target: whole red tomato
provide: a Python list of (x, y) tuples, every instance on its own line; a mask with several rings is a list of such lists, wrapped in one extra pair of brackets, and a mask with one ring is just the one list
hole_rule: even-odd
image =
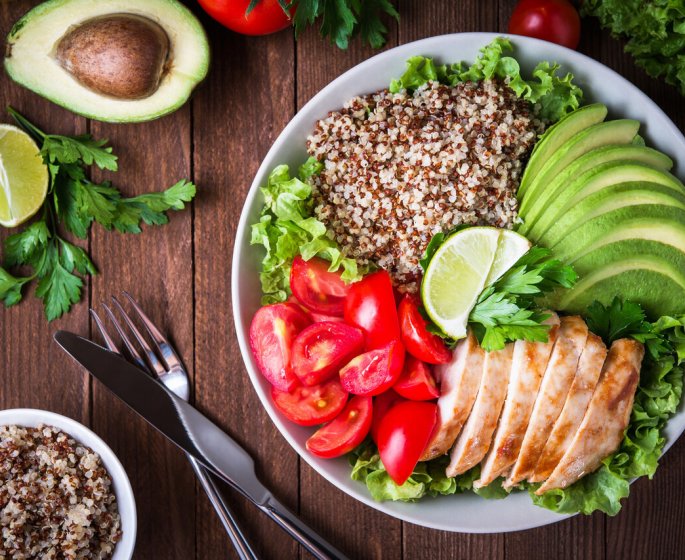
[(260, 0), (250, 13), (245, 15), (251, 0), (198, 0), (203, 9), (213, 18), (229, 29), (247, 35), (263, 35), (282, 30), (291, 24), (291, 18), (282, 10), (278, 0)]
[(580, 18), (578, 12), (568, 0), (520, 0), (516, 6), (510, 19), (508, 29), (510, 33), (542, 39), (574, 49), (578, 46), (580, 35)]

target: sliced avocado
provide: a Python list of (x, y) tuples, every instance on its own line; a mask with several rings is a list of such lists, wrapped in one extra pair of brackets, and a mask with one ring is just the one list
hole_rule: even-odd
[(557, 191), (556, 196), (528, 230), (527, 235), (533, 240), (539, 240), (550, 227), (556, 227), (556, 223), (563, 215), (569, 211), (581, 200), (603, 189), (613, 185), (628, 182), (639, 182), (660, 184), (679, 192), (683, 192), (683, 187), (679, 180), (668, 172), (639, 163), (630, 161), (616, 160), (592, 168), (579, 176), (564, 188)]
[(520, 229), (521, 233), (525, 235), (539, 217), (543, 211), (546, 211), (550, 202), (556, 199), (557, 195), (573, 180), (590, 169), (604, 163), (618, 160), (633, 161), (644, 163), (653, 167), (667, 171), (672, 168), (673, 162), (668, 156), (654, 149), (630, 144), (632, 145), (608, 145), (590, 151), (579, 158), (569, 165), (544, 188), (537, 191), (537, 196), (527, 196), (518, 209), (519, 214), (524, 221)]
[(174, 111), (186, 102), (194, 88), (207, 74), (209, 63), (209, 45), (203, 28), (191, 11), (176, 0), (48, 0), (30, 11), (17, 22), (8, 35), (4, 65), (9, 76), (23, 86), (74, 112), (93, 119), (112, 122), (134, 122), (150, 120)]
[(632, 228), (639, 231), (660, 223), (677, 225), (685, 223), (685, 211), (675, 207), (651, 204), (647, 205), (629, 206), (605, 213), (582, 224), (553, 246), (550, 247), (555, 257), (565, 262), (572, 262), (581, 255), (586, 253), (588, 248), (602, 243), (603, 239), (615, 235), (622, 230), (628, 230)]
[(633, 301), (642, 305), (652, 320), (664, 315), (677, 315), (685, 312), (685, 276), (671, 263), (658, 256), (650, 254), (636, 256), (616, 261), (596, 269), (585, 276), (571, 289), (561, 294), (558, 303), (558, 308), (567, 312), (583, 314), (589, 305), (596, 300), (606, 305), (610, 304), (614, 297), (618, 296), (625, 300)]
[[(542, 191), (569, 165), (583, 155), (596, 148), (607, 145), (624, 144), (631, 144), (639, 128), (639, 121), (623, 119), (600, 123), (583, 130), (572, 137), (563, 144), (551, 155), (530, 185), (526, 192), (525, 197), (537, 198)], [(525, 203), (525, 198), (521, 203)]]
[(602, 122), (607, 116), (607, 107), (601, 104), (590, 104), (570, 113), (551, 126), (541, 137), (534, 148), (525, 169), (518, 191), (519, 200), (524, 196), (528, 188), (546, 162), (558, 149), (564, 143), (577, 133), (593, 125)]

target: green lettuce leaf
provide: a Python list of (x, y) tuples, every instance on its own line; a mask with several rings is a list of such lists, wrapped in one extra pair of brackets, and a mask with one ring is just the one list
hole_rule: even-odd
[(569, 73), (562, 77), (558, 75), (559, 65), (543, 61), (536, 66), (530, 79), (523, 78), (520, 67), (516, 59), (510, 56), (505, 56), (505, 52), (514, 50), (511, 43), (507, 38), (498, 37), (480, 50), (480, 54), (470, 67), (465, 68), (463, 63), (447, 65), (436, 65), (432, 59), (420, 56), (414, 56), (407, 61), (407, 69), (401, 77), (392, 81), (389, 90), (394, 93), (406, 89), (412, 91), (429, 81), (438, 81), (451, 86), (464, 81), (480, 81), (486, 79), (495, 79), (505, 80), (518, 97), (525, 99), (538, 107), (540, 116), (548, 121), (555, 122), (568, 113), (578, 108), (582, 97), (582, 91), (573, 82), (573, 75)]
[(334, 240), (328, 237), (325, 225), (312, 216), (312, 187), (304, 180), (321, 171), (322, 165), (311, 157), (299, 170), (299, 178), (291, 177), (288, 165), (279, 165), (270, 173), (266, 185), (260, 189), (265, 200), (259, 222), (251, 225), (251, 244), (263, 246), (265, 251), (260, 278), (263, 294), (262, 303), (267, 304), (286, 300), (290, 294), (289, 278), (292, 261), (296, 255), (301, 255), (306, 261), (315, 256), (323, 258), (331, 262), (330, 271), (342, 270), (342, 278), (347, 282), (352, 282), (361, 278), (363, 272), (357, 265), (356, 260), (346, 257)]

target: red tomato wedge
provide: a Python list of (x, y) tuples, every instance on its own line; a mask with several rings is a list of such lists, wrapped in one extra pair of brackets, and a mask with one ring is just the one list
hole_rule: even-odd
[(373, 403), (373, 415), (370, 433), (373, 441), (377, 443), (377, 435), (381, 420), (390, 408), (397, 403), (404, 400), (393, 390), (389, 390), (375, 397)]
[(339, 316), (335, 316), (322, 314), (313, 312), (309, 310), (297, 300), (297, 298), (292, 295), (288, 298), (287, 302), (297, 305), (311, 318), (312, 322), (322, 322), (326, 321), (335, 322), (342, 322), (344, 321), (343, 317)]
[(369, 351), (354, 358), (340, 370), (340, 378), (344, 389), (351, 393), (358, 395), (373, 396), (382, 393), (394, 385), (402, 371), (405, 353), (403, 346), (399, 341), (394, 340), (381, 348)]
[(400, 339), (400, 331), (392, 284), (389, 274), (382, 270), (368, 275), (361, 280), (350, 285), (344, 307), (344, 317), (346, 322), (359, 327), (366, 333), (366, 350), (372, 350), (380, 348), (392, 341)]
[(347, 285), (341, 278), (341, 272), (328, 272), (330, 262), (315, 256), (306, 262), (299, 254), (293, 261), (290, 277), (290, 287), (297, 300), (309, 310), (317, 313), (334, 316), (343, 316), (345, 300), (351, 285)]
[(382, 418), (378, 430), (378, 447), (381, 460), (389, 475), (396, 484), (401, 485), (407, 480), (412, 473), (429, 440), (437, 420), (437, 405), (433, 403), (410, 401), (404, 401), (394, 405)]
[(398, 394), (408, 399), (418, 401), (432, 400), (438, 398), (440, 394), (429, 366), (425, 363), (410, 355), (406, 357), (404, 367), (402, 373), (393, 388)]
[(400, 326), (401, 338), (408, 353), (422, 361), (432, 364), (441, 364), (450, 362), (451, 353), (440, 337), (427, 330), (427, 322), (421, 315), (419, 309), (420, 301), (418, 297), (407, 293), (401, 301), (398, 307), (398, 311)]
[(275, 407), (291, 421), (301, 426), (311, 426), (325, 423), (336, 417), (342, 410), (346, 404), (348, 395), (336, 379), (323, 384), (309, 387), (297, 386), (290, 392), (285, 392), (272, 387), (272, 397)]
[(372, 399), (368, 397), (356, 396), (350, 399), (340, 414), (328, 424), (322, 427), (309, 438), (306, 443), (307, 449), (315, 455), (324, 458), (334, 458), (345, 454), (357, 447), (364, 439), (369, 431), (372, 419)]
[(250, 346), (260, 371), (273, 386), (283, 391), (290, 391), (299, 383), (290, 366), (291, 350), (295, 337), (312, 322), (305, 312), (297, 306), (289, 303), (280, 303), (266, 306), (259, 309), (253, 318), (249, 332)]
[(291, 366), (293, 371), (304, 385), (315, 385), (323, 382), (337, 374), (340, 368), (361, 352), (364, 346), (364, 335), (361, 329), (339, 322), (316, 322), (303, 330), (294, 340), (291, 355)]

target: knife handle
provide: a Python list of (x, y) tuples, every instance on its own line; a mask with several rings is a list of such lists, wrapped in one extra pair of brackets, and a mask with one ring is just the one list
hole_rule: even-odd
[(318, 560), (348, 560), (348, 557), (324, 539), (290, 511), (274, 497), (271, 495), (265, 504), (259, 506), (261, 510), (293, 538), (301, 544)]

